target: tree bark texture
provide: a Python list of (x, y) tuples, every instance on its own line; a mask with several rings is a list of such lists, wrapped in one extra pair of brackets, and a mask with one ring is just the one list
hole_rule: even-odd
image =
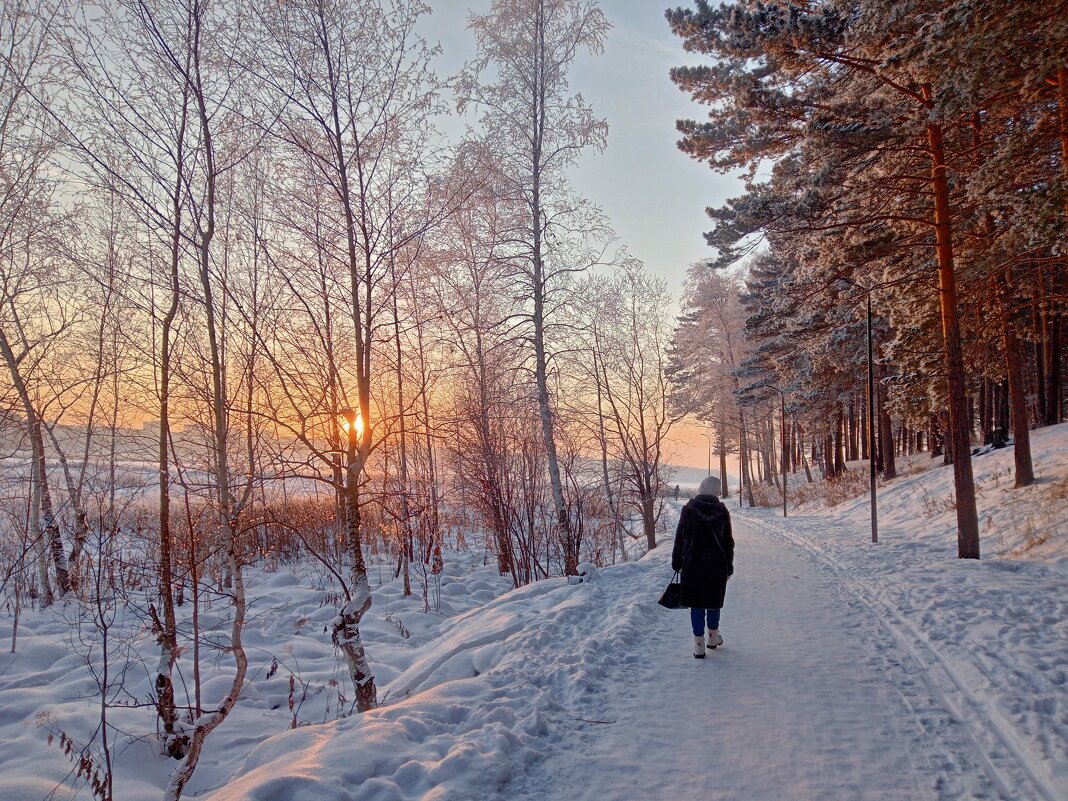
[(940, 303), (949, 399), (949, 432), (952, 446), (958, 532), (958, 557), (963, 558), (980, 558), (978, 519), (970, 450), (971, 446), (965, 392), (965, 378), (959, 319), (952, 237), (948, 180), (942, 129), (940, 124), (932, 122), (927, 127), (929, 150), (931, 157), (931, 183), (934, 195), (934, 214), (937, 262), (939, 271)]
[(1007, 295), (1009, 276), (1006, 272), (998, 277), (997, 298), (1005, 352), (1005, 361), (1008, 380), (1014, 444), (1015, 487), (1028, 486), (1034, 482), (1034, 475), (1030, 444), (1029, 427), (1020, 343), (1016, 331)]

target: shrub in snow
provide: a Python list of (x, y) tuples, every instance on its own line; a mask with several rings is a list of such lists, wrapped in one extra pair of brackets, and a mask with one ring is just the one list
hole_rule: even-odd
[(592, 564), (588, 562), (582, 562), (577, 567), (578, 575), (568, 577), (569, 584), (578, 584), (590, 581), (596, 579), (599, 575), (598, 569)]

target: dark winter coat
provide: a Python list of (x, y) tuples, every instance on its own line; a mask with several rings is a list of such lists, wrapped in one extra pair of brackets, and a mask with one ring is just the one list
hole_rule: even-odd
[(730, 516), (724, 504), (716, 496), (698, 495), (683, 506), (678, 525), (672, 555), (672, 569), (681, 572), (682, 595), (681, 600), (683, 607), (722, 609), (728, 577), (733, 574), (734, 541), (732, 535)]

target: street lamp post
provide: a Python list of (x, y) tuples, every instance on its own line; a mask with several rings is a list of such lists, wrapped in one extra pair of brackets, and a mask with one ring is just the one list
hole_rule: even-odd
[(738, 499), (739, 509), (743, 509), (743, 471), (741, 455), (741, 448), (739, 449), (738, 470)]
[(711, 435), (706, 433), (701, 435), (703, 435), (708, 442), (708, 460), (707, 475), (711, 477), (711, 462), (712, 452)]
[(842, 277), (841, 280), (863, 291), (866, 296), (867, 372), (868, 439), (869, 461), (871, 524), (872, 543), (878, 543), (877, 481), (875, 429), (875, 390), (872, 301), (871, 296), (874, 287), (865, 286), (851, 279)]
[(788, 473), (787, 440), (785, 410), (785, 394), (780, 390), (781, 433), (782, 446), (781, 451), (783, 482), (783, 517), (787, 518), (787, 479)]
[(872, 543), (878, 543), (878, 529), (875, 444), (874, 358), (872, 323), (872, 311), (871, 288), (861, 287), (866, 292), (867, 339), (868, 402), (868, 443), (869, 447), (871, 524)]

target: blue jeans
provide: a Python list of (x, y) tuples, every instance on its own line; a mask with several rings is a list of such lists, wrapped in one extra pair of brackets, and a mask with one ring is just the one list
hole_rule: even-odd
[(707, 628), (715, 630), (719, 628), (720, 617), (721, 609), (712, 609), (690, 608), (692, 628), (695, 637), (703, 637), (705, 633), (705, 621), (707, 612)]

